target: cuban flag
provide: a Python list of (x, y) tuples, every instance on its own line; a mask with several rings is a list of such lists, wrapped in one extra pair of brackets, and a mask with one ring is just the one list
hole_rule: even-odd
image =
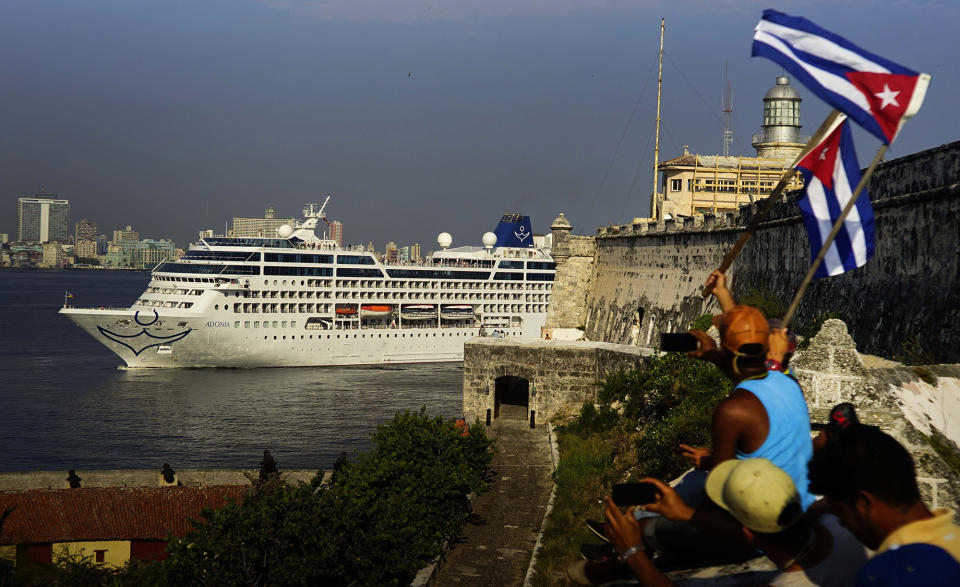
[[(861, 176), (850, 128), (845, 116), (839, 116), (833, 129), (826, 134), (825, 138), (800, 160), (795, 166), (804, 176), (804, 192), (799, 202), (810, 245), (811, 261), (815, 259), (844, 208), (851, 198)], [(836, 275), (863, 266), (874, 253), (874, 217), (868, 193), (864, 188), (813, 277), (818, 278)]]
[(890, 144), (905, 121), (917, 113), (923, 101), (930, 79), (930, 75), (918, 73), (868, 52), (803, 18), (790, 16), (768, 8), (755, 30), (751, 56), (767, 57), (779, 64), (823, 100), (848, 116), (885, 143)]

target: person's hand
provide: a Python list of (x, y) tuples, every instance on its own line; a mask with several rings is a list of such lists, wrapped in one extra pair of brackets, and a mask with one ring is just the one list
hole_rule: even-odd
[(642, 528), (633, 515), (634, 506), (627, 509), (626, 515), (622, 514), (609, 495), (606, 499), (606, 505), (604, 511), (606, 522), (604, 529), (607, 536), (618, 553), (622, 553), (629, 548), (643, 545), (643, 533)]
[(698, 469), (708, 469), (707, 465), (712, 464), (712, 449), (704, 447), (695, 447), (680, 443), (679, 447), (681, 451), (681, 456), (687, 459)]
[(709, 275), (705, 283), (704, 290), (715, 294), (719, 291), (723, 291), (727, 290), (726, 275), (718, 270), (714, 270)]
[(691, 330), (687, 332), (696, 338), (699, 343), (698, 349), (688, 352), (687, 355), (694, 358), (714, 361), (718, 359), (721, 353), (717, 347), (716, 341), (705, 332), (700, 330)]
[(694, 514), (695, 510), (687, 504), (673, 488), (654, 478), (644, 478), (639, 482), (651, 483), (657, 488), (656, 502), (642, 506), (645, 511), (656, 513), (661, 515), (669, 520), (687, 522), (691, 520)]
[(781, 364), (789, 349), (789, 343), (786, 329), (782, 328), (776, 328), (771, 330), (768, 339), (768, 347), (767, 358), (775, 360)]

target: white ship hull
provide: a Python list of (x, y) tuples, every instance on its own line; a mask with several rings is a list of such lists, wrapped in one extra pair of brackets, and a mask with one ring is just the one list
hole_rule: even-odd
[[(138, 324), (136, 318), (146, 324), (154, 319), (152, 311), (111, 310), (63, 308), (60, 312), (121, 358), (127, 366), (135, 368), (268, 367), (371, 365), (462, 361), (464, 342), (480, 335), (477, 327), (384, 328), (306, 331), (302, 328), (272, 329), (270, 334), (234, 328), (232, 323), (191, 315), (158, 312), (160, 326)], [(544, 316), (531, 316), (525, 328), (501, 328), (507, 337), (538, 337)], [(128, 326), (117, 321), (130, 321)]]

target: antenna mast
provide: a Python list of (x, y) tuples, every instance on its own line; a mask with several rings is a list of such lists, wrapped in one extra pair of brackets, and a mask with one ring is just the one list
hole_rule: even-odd
[(732, 99), (732, 90), (728, 75), (728, 62), (725, 62), (724, 83), (724, 88), (722, 100), (722, 104), (723, 122), (724, 126), (722, 139), (723, 145), (723, 156), (729, 156), (730, 145), (733, 143), (733, 132), (731, 128), (731, 115), (733, 110)]
[(662, 70), (663, 42), (665, 23), (665, 19), (661, 18), (661, 24), (659, 54), (658, 83), (657, 108), (655, 143), (653, 174), (653, 188), (650, 213), (651, 218), (658, 220), (660, 216), (658, 203), (658, 166), (659, 144), (660, 111), (661, 103)]

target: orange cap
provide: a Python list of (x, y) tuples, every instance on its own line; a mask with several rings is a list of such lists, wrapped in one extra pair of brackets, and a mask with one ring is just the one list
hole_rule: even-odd
[(744, 305), (737, 305), (726, 313), (714, 317), (713, 321), (719, 330), (722, 346), (729, 350), (737, 352), (743, 345), (754, 344), (762, 345), (764, 355), (768, 346), (770, 327), (766, 319), (758, 309)]

